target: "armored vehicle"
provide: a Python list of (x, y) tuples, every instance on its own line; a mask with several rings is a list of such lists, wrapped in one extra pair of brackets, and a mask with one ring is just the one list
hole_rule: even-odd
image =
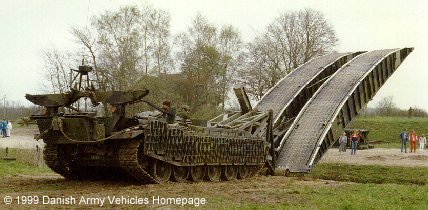
[[(253, 109), (243, 88), (234, 88), (241, 110), (216, 117), (208, 121), (207, 127), (193, 126), (176, 119), (174, 111), (169, 108), (163, 109), (146, 100), (149, 90), (110, 91), (99, 91), (89, 84), (89, 74), (93, 68), (81, 65), (74, 78), (80, 77), (78, 84), (68, 92), (62, 94), (26, 95), (27, 100), (44, 107), (42, 114), (30, 116), (37, 122), (40, 133), (35, 139), (43, 139), (46, 144), (44, 155), (46, 163), (52, 170), (70, 179), (86, 179), (107, 176), (129, 176), (143, 183), (158, 183), (170, 180), (181, 181), (200, 181), (204, 179), (211, 181), (229, 180), (248, 177), (258, 172), (265, 165), (270, 174), (281, 173), (306, 173), (311, 171), (314, 166), (334, 143), (342, 132), (363, 109), (414, 48), (401, 48), (349, 53), (332, 53), (314, 58), (295, 69), (283, 78), (264, 95)], [(110, 106), (112, 111), (111, 116), (96, 117), (95, 113), (80, 111), (72, 105), (82, 98), (89, 98), (94, 108), (101, 104)], [(160, 112), (159, 116), (148, 114), (140, 114), (133, 117), (126, 117), (126, 106), (138, 102), (145, 103)], [(64, 107), (75, 112), (63, 112)], [(86, 88), (82, 86), (84, 78), (86, 78)]]
[[(79, 80), (78, 84), (68, 92), (62, 94), (26, 95), (27, 100), (43, 107), (43, 112), (31, 116), (37, 123), (40, 132), (35, 139), (42, 139), (46, 144), (44, 152), (44, 158), (47, 165), (55, 172), (69, 179), (86, 179), (111, 177), (115, 176), (131, 177), (142, 183), (159, 183), (171, 180), (178, 181), (198, 181), (205, 180), (214, 181), (240, 179), (246, 178), (254, 174), (263, 167), (267, 159), (269, 143), (268, 126), (270, 118), (269, 112), (261, 113), (247, 109), (245, 113), (234, 113), (236, 119), (232, 125), (229, 121), (223, 122), (222, 127), (215, 126), (207, 127), (194, 126), (176, 120), (172, 109), (167, 110), (159, 107), (143, 98), (149, 94), (149, 90), (117, 91), (99, 91), (89, 84), (89, 74), (93, 68), (81, 65), (77, 71)], [(88, 98), (94, 107), (100, 104), (108, 104), (111, 109), (111, 116), (98, 117), (94, 112), (82, 112), (72, 105), (82, 98)], [(138, 102), (146, 103), (161, 113), (158, 117), (148, 114), (138, 114), (133, 117), (126, 117), (126, 106)], [(74, 111), (66, 113), (64, 107)], [(84, 83), (85, 77), (88, 82)]]

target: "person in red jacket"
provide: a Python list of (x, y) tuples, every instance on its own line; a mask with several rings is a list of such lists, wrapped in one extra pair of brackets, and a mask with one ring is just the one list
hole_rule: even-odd
[(414, 154), (416, 151), (416, 142), (418, 138), (415, 131), (413, 130), (412, 130), (409, 135), (410, 145), (410, 154), (413, 150)]

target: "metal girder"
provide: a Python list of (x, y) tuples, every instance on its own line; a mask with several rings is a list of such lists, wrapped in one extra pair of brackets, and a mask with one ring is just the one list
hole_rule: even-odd
[(246, 95), (245, 88), (243, 87), (237, 87), (232, 89), (234, 90), (236, 96), (237, 96), (239, 104), (240, 104), (241, 109), (241, 113), (244, 114), (245, 114), (252, 110), (252, 107), (249, 99), (247, 93)]
[(278, 169), (284, 169), (290, 172), (309, 172), (313, 166), (322, 156), (335, 141), (342, 130), (348, 125), (375, 94), (413, 49), (414, 48), (397, 49), (379, 50), (362, 54), (356, 57), (341, 68), (326, 81), (322, 85), (305, 105), (300, 112), (281, 141), (279, 147), (277, 148), (280, 152), (277, 161), (277, 165)]

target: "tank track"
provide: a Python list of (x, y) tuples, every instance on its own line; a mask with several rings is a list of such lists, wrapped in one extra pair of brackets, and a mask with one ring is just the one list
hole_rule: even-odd
[(77, 176), (73, 176), (73, 174), (69, 167), (68, 167), (63, 163), (60, 161), (58, 153), (59, 149), (58, 145), (56, 145), (46, 144), (43, 152), (44, 154), (44, 159), (47, 166), (54, 172), (59, 174), (67, 179), (72, 179), (76, 177)]
[(127, 172), (134, 178), (138, 181), (143, 183), (145, 184), (149, 184), (160, 183), (155, 179), (143, 168), (138, 161), (138, 156), (140, 144), (143, 142), (140, 140), (135, 139), (131, 141), (125, 142), (120, 146), (119, 153), (119, 164), (123, 170), (124, 169)]
[[(52, 170), (67, 179), (76, 180), (94, 180), (117, 179), (131, 178), (140, 183), (147, 184), (163, 183), (168, 181), (185, 182), (191, 181), (198, 182), (205, 180), (215, 182), (223, 180), (226, 181), (240, 179), (245, 179), (255, 175), (263, 168), (263, 164), (251, 165), (237, 165), (207, 164), (203, 162), (193, 165), (187, 165), (181, 166), (173, 164), (169, 161), (162, 160), (166, 157), (157, 158), (146, 155), (144, 150), (145, 142), (143, 138), (135, 138), (116, 144), (115, 158), (114, 155), (111, 164), (103, 164), (101, 163), (94, 165), (84, 159), (78, 158), (81, 156), (88, 156), (81, 152), (85, 151), (84, 147), (88, 147), (87, 150), (93, 152), (99, 146), (95, 145), (88, 145), (76, 147), (74, 145), (46, 144), (44, 151), (44, 157), (46, 165)], [(73, 151), (80, 151), (79, 155), (75, 156)]]
[[(149, 184), (160, 183), (168, 181), (177, 181), (175, 182), (189, 181), (198, 182), (203, 180), (201, 179), (192, 177), (190, 171), (197, 167), (203, 167), (203, 174), (204, 180), (209, 181), (231, 180), (240, 179), (244, 179), (255, 175), (263, 168), (263, 164), (258, 165), (244, 166), (233, 166), (231, 165), (226, 167), (233, 167), (233, 171), (235, 171), (234, 177), (225, 177), (225, 173), (224, 168), (227, 166), (223, 166), (221, 173), (217, 175), (222, 177), (222, 179), (215, 180), (208, 178), (209, 170), (208, 170), (211, 166), (175, 166), (171, 164), (152, 158), (145, 156), (147, 159), (151, 159), (149, 165), (153, 165), (154, 161), (162, 162), (162, 164), (166, 164), (173, 172), (174, 167), (187, 168), (189, 172), (187, 178), (177, 180), (174, 176), (172, 171), (171, 175), (167, 179), (163, 180), (157, 180), (154, 174), (155, 172), (153, 168), (147, 168), (139, 163), (139, 155), (143, 155), (141, 147), (144, 141), (135, 139), (135, 140), (130, 141), (122, 143), (119, 150), (119, 165), (135, 179), (140, 182), (145, 184)], [(246, 167), (245, 170), (248, 175), (244, 175), (239, 173), (241, 167)], [(221, 167), (220, 165), (215, 167)]]
[(87, 166), (82, 162), (70, 162), (71, 158), (67, 154), (66, 150), (67, 146), (61, 145), (50, 144), (46, 144), (43, 152), (44, 154), (44, 159), (46, 164), (51, 170), (67, 179), (74, 180), (97, 180), (118, 179), (122, 178), (124, 174), (119, 167), (96, 166)]

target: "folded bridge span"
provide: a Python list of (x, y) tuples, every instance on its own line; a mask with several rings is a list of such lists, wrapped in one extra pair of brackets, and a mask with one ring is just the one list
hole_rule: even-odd
[[(221, 127), (243, 129), (248, 129), (257, 133), (265, 129), (273, 129), (268, 139), (273, 139), (267, 163), (271, 169), (275, 168), (292, 172), (309, 172), (314, 165), (334, 142), (343, 129), (348, 125), (375, 94), (414, 48), (404, 48), (400, 49), (391, 49), (366, 52), (344, 53), (333, 53), (312, 59), (294, 70), (282, 79), (266, 93), (252, 111), (250, 103), (243, 89), (234, 89), (240, 99), (241, 111), (223, 119), (223, 114), (207, 122), (209, 127)], [(272, 126), (265, 127), (267, 123), (266, 118), (268, 112), (271, 113)]]
[[(357, 116), (360, 111), (373, 97), (380, 88), (393, 73), (414, 48), (404, 48), (402, 49), (396, 49), (378, 50), (360, 54), (344, 65), (325, 81), (305, 104), (277, 146), (278, 155), (275, 163), (275, 167), (286, 170), (290, 172), (309, 172), (313, 166), (323, 155), (339, 136), (342, 130)], [(285, 84), (284, 88), (288, 88)]]

